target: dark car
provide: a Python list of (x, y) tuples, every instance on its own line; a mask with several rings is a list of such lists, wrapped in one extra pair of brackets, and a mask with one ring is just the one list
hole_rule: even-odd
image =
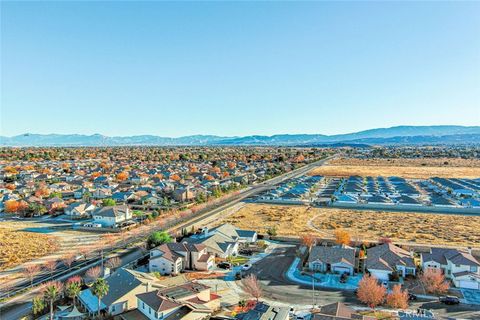
[(445, 304), (448, 305), (452, 305), (459, 304), (460, 302), (459, 298), (454, 296), (446, 296), (444, 297), (440, 297), (439, 300), (440, 302)]
[(348, 278), (348, 274), (344, 273), (341, 275), (339, 282), (340, 280), (340, 283), (346, 283)]
[(239, 272), (238, 271), (235, 275), (235, 280), (241, 280), (242, 278), (242, 274)]
[(222, 269), (231, 269), (232, 266), (231, 263), (227, 262), (220, 262), (217, 266)]
[(417, 296), (414, 294), (408, 293), (408, 300), (412, 301), (417, 300)]

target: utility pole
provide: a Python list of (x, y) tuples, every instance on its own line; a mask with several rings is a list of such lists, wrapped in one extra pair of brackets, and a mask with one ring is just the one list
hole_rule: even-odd
[(314, 285), (315, 279), (314, 274), (315, 274), (313, 271), (312, 276), (312, 310), (315, 306), (315, 283)]

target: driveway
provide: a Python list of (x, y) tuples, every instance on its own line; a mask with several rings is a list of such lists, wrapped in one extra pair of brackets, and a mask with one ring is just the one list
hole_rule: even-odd
[(459, 289), (467, 303), (471, 304), (475, 304), (480, 305), (480, 290), (470, 289)]

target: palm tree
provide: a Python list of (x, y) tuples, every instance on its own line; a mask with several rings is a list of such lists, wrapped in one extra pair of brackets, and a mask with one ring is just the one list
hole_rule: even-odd
[(50, 320), (53, 320), (53, 306), (55, 301), (58, 300), (61, 294), (62, 289), (62, 285), (60, 282), (56, 281), (50, 281), (46, 283), (45, 283), (43, 291), (45, 299), (49, 302), (50, 308)]
[(106, 281), (102, 278), (97, 278), (99, 279), (96, 279), (91, 288), (92, 292), (98, 299), (98, 317), (100, 317), (100, 310), (101, 298), (108, 294), (108, 290), (109, 292), (109, 287)]
[(75, 305), (76, 297), (80, 294), (81, 288), (81, 278), (79, 277), (73, 277), (67, 280), (65, 289), (67, 296), (73, 300), (73, 304)]

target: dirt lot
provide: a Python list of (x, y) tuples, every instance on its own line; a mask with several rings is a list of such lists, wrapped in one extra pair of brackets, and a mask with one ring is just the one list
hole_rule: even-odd
[(15, 229), (2, 226), (0, 229), (0, 270), (2, 270), (27, 261), (50, 254), (51, 253), (58, 249), (58, 239), (54, 236), (36, 233), (20, 231)]
[[(25, 262), (36, 259), (40, 261), (44, 259), (58, 259), (68, 253), (78, 252), (78, 248), (82, 246), (87, 246), (98, 241), (100, 235), (70, 230), (58, 230), (48, 229), (51, 224), (38, 221), (2, 221), (0, 224), (0, 271), (17, 266)], [(26, 231), (26, 229), (47, 230), (51, 232), (34, 232)]]
[(348, 230), (353, 238), (357, 237), (361, 240), (378, 240), (381, 236), (389, 237), (398, 242), (413, 242), (421, 244), (434, 244), (472, 246), (480, 247), (480, 217), (441, 214), (407, 213), (366, 211), (331, 208), (312, 208), (304, 206), (296, 206), (249, 204), (225, 220), (241, 228), (252, 229), (252, 228), (264, 234), (270, 227), (276, 226), (278, 235), (298, 236), (307, 233), (315, 233), (323, 237), (333, 237), (333, 231), (337, 228), (342, 228)]
[(475, 167), (480, 168), (480, 159), (445, 158), (412, 158), (382, 159), (378, 158), (372, 159), (344, 158), (337, 158), (330, 161), (330, 165), (343, 165), (366, 166), (408, 166), (414, 167), (419, 166), (423, 167), (427, 166), (440, 167)]
[(328, 165), (315, 168), (309, 173), (310, 175), (333, 176), (337, 177), (357, 175), (360, 176), (398, 176), (406, 178), (414, 178), (425, 179), (433, 177), (454, 178), (467, 178), (471, 179), (480, 177), (480, 168), (470, 167), (445, 167), (397, 166), (340, 166)]
[(327, 165), (316, 168), (309, 173), (312, 175), (335, 176), (349, 176), (353, 175), (366, 176), (400, 176), (406, 178), (429, 178), (433, 177), (456, 178), (480, 178), (480, 160), (453, 158), (423, 159), (367, 159), (345, 158), (332, 159)]

